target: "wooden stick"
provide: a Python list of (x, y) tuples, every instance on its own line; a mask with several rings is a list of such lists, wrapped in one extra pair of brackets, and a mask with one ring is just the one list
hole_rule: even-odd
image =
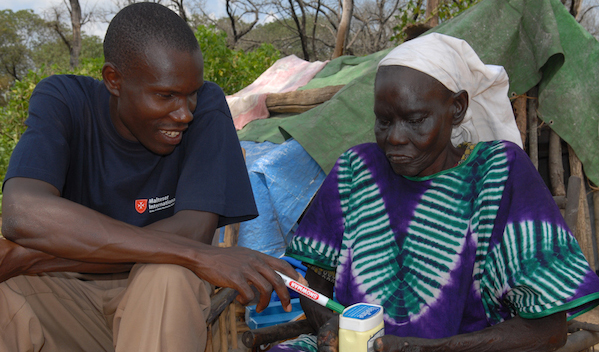
[(303, 320), (295, 321), (262, 328), (252, 330), (244, 332), (242, 339), (245, 346), (249, 348), (253, 348), (265, 344), (280, 341), (299, 336), (301, 334), (313, 333), (314, 330), (306, 319)]
[(232, 224), (225, 226), (224, 239), (222, 245), (224, 247), (229, 247), (236, 246), (238, 241), (240, 224), (238, 223), (234, 223), (236, 224)]
[(590, 229), (589, 209), (586, 194), (586, 190), (584, 182), (585, 178), (583, 173), (582, 164), (575, 152), (570, 145), (568, 145), (569, 157), (571, 171), (571, 175), (576, 176), (581, 178), (581, 187), (579, 199), (579, 207), (578, 218), (576, 228), (574, 235), (578, 241), (583, 253), (592, 269), (595, 267), (594, 252), (592, 242), (592, 235)]
[(267, 96), (265, 103), (269, 111), (275, 113), (300, 113), (311, 109), (331, 99), (344, 85), (340, 85), (336, 86), (329, 86), (321, 88), (294, 91), (283, 93), (272, 93)]
[(228, 308), (229, 314), (229, 330), (231, 337), (231, 348), (233, 349), (238, 349), (237, 332), (236, 306), (235, 308), (236, 301), (235, 303), (235, 301), (230, 304)]
[(597, 271), (597, 264), (598, 266), (597, 260), (597, 256), (599, 253), (599, 191), (593, 191), (593, 195), (594, 215), (595, 237), (596, 241), (595, 254), (595, 267), (591, 268)]
[(534, 166), (538, 171), (538, 118), (537, 114), (538, 100), (538, 87), (535, 86), (530, 90), (528, 94), (533, 99), (529, 99), (528, 102), (527, 116), (529, 131), (529, 156)]
[(206, 319), (208, 324), (212, 324), (230, 303), (235, 299), (239, 292), (231, 288), (221, 288), (216, 294), (212, 296), (211, 301), (211, 309), (210, 313)]
[(520, 95), (515, 98), (512, 103), (516, 119), (516, 123), (521, 136), (523, 146), (526, 146), (527, 134), (527, 116), (526, 112), (527, 98), (525, 95)]
[(228, 310), (227, 312), (228, 307), (227, 307), (220, 316), (218, 320), (219, 320), (219, 326), (220, 348), (220, 352), (224, 352), (228, 351), (228, 342), (227, 335), (228, 331), (226, 321)]
[(564, 184), (564, 171), (562, 157), (561, 139), (555, 131), (551, 130), (550, 132), (549, 145), (549, 171), (550, 183), (552, 188), (552, 192), (554, 196), (565, 196), (566, 192)]
[(578, 176), (570, 176), (568, 183), (568, 188), (565, 209), (564, 214), (564, 218), (568, 226), (573, 234), (575, 234), (577, 230), (578, 213), (579, 213), (580, 198), (581, 186), (582, 185), (581, 180)]
[(207, 343), (206, 345), (205, 352), (213, 352), (213, 335), (212, 331), (211, 324), (208, 324), (207, 333)]
[(577, 320), (573, 320), (569, 322), (568, 323), (568, 330), (574, 332), (578, 330), (585, 330), (595, 332), (599, 332), (599, 325), (591, 323), (578, 321)]
[(582, 330), (569, 335), (566, 344), (555, 352), (575, 352), (584, 351), (598, 343), (599, 343), (599, 332), (593, 332)]

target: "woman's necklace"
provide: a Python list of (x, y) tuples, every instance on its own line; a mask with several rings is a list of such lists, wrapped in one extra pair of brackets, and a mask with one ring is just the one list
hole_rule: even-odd
[(456, 165), (453, 167), (458, 166), (464, 162), (469, 156), (472, 152), (476, 145), (476, 143), (464, 142), (457, 146), (457, 148), (461, 148), (465, 147), (466, 148), (461, 158), (456, 164)]

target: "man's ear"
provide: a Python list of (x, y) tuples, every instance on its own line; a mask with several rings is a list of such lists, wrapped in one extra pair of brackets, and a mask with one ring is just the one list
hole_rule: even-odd
[(107, 61), (102, 68), (102, 75), (104, 83), (106, 87), (111, 94), (115, 96), (120, 96), (120, 92), (121, 86), (122, 75), (115, 65)]
[(457, 126), (462, 122), (466, 114), (468, 108), (469, 100), (469, 96), (467, 91), (462, 90), (454, 94), (454, 111), (453, 124)]

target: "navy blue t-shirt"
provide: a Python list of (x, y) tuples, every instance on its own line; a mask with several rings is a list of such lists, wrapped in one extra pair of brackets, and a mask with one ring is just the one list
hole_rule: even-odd
[(241, 149), (226, 100), (220, 86), (206, 81), (198, 93), (198, 101), (193, 120), (173, 153), (163, 156), (152, 153), (139, 143), (127, 140), (118, 134), (109, 116), (109, 94), (103, 82), (88, 77), (67, 75), (47, 77), (37, 85), (31, 98), (26, 130), (12, 154), (5, 180), (15, 177), (33, 178), (50, 183), (60, 191), (61, 196), (118, 220), (137, 226), (143, 226), (171, 216), (180, 210), (200, 210), (219, 214), (219, 226), (251, 219), (258, 215)]

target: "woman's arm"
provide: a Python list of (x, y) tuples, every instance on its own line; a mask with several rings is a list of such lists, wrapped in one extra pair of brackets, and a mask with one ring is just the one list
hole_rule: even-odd
[(441, 339), (425, 339), (387, 335), (375, 341), (375, 351), (418, 352), (512, 352), (528, 352), (537, 351), (541, 352), (554, 351), (565, 344), (567, 337), (567, 331), (566, 316), (564, 312), (560, 312), (538, 319), (525, 319), (518, 317), (508, 320), (491, 327), (475, 332), (457, 335)]
[[(307, 298), (300, 296), (300, 302), (308, 320), (314, 329), (318, 334), (317, 342), (319, 351), (324, 352), (336, 352), (338, 348), (339, 315), (327, 308), (322, 306)], [(334, 285), (330, 282), (320, 276), (313, 270), (308, 268), (305, 276), (310, 288), (330, 298), (333, 298)]]
[[(329, 309), (303, 296), (300, 296), (300, 302), (307, 319), (315, 330), (316, 331), (336, 314)], [(305, 278), (308, 283), (310, 288), (322, 294), (327, 297), (332, 298), (333, 294), (334, 284), (319, 276), (313, 269), (308, 268)]]

